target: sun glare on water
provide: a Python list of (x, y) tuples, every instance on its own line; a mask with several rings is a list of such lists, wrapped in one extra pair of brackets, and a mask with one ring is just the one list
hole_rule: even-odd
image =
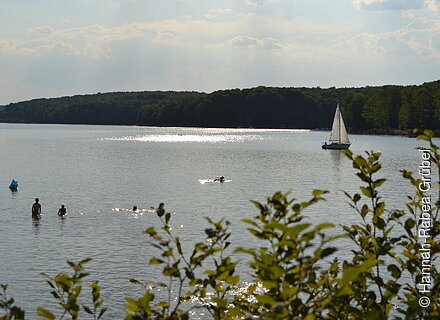
[(178, 130), (183, 133), (159, 134), (150, 134), (134, 135), (118, 137), (103, 138), (100, 140), (115, 141), (125, 141), (146, 142), (169, 143), (219, 143), (238, 142), (255, 141), (264, 139), (261, 134), (254, 134), (252, 133), (271, 132), (284, 132), (288, 131), (299, 132), (306, 132), (310, 130), (284, 129), (285, 130), (276, 129), (219, 129), (190, 128), (186, 129)]
[(254, 135), (195, 135), (176, 134), (172, 135), (150, 135), (132, 136), (118, 137), (108, 138), (104, 140), (119, 141), (127, 141), (150, 142), (177, 143), (214, 143), (237, 142), (242, 142), (246, 141), (259, 140), (261, 137)]

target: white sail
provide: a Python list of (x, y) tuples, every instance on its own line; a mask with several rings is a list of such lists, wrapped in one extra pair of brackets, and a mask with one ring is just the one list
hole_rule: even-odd
[(338, 103), (335, 114), (332, 126), (332, 129), (330, 134), (329, 143), (325, 142), (322, 146), (323, 149), (347, 149), (350, 147), (350, 143), (347, 132), (339, 107), (339, 103)]
[[(341, 128), (340, 123), (340, 114), (339, 105), (338, 103), (334, 118), (330, 135), (329, 141), (335, 141), (340, 142), (340, 132)], [(345, 127), (344, 125), (344, 129), (345, 131)]]
[(340, 143), (345, 143), (343, 144), (350, 143), (343, 119), (341, 113), (340, 115)]
[(329, 141), (333, 142), (344, 143), (350, 143), (348, 137), (348, 136), (342, 116), (339, 107), (339, 103), (338, 103), (334, 118), (331, 132)]

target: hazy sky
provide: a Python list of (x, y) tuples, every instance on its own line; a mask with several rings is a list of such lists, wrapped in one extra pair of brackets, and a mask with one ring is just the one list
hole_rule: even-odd
[(191, 90), (209, 92), (219, 89), (252, 87), (260, 85), (275, 86), (340, 87), (391, 84), (417, 84), (440, 79), (440, 0), (0, 0), (0, 104), (36, 98), (113, 91), (166, 90)]

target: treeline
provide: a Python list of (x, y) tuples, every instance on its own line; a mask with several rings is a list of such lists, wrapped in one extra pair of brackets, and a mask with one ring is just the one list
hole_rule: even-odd
[(418, 86), (388, 86), (376, 87), (328, 89), (314, 88), (284, 88), (262, 87), (241, 90), (237, 89), (217, 91), (210, 94), (181, 100), (168, 101), (164, 100), (152, 105), (146, 106), (141, 110), (139, 118), (142, 125), (168, 126), (232, 127), (277, 128), (330, 128), (337, 102), (340, 103), (344, 119), (351, 132), (378, 132), (389, 133), (418, 128), (440, 130), (440, 80)]
[(7, 122), (105, 124), (169, 126), (226, 127), (283, 128), (306, 128), (310, 129), (330, 127), (336, 104), (340, 103), (344, 119), (350, 132), (381, 132), (385, 133), (400, 132), (416, 128), (440, 130), (440, 80), (417, 86), (391, 86), (352, 88), (292, 88), (260, 87), (245, 89), (220, 90), (209, 94), (193, 92), (134, 92), (110, 93), (49, 99), (37, 99), (8, 105), (0, 114), (0, 121)]
[(394, 86), (386, 86), (378, 88), (369, 92), (351, 92), (344, 96), (344, 103), (342, 107), (343, 116), (352, 131), (363, 131), (371, 129), (397, 129), (404, 130), (416, 128), (433, 129), (438, 131), (440, 128), (440, 81), (436, 81), (417, 86), (408, 86), (404, 87)]
[(132, 125), (140, 123), (138, 117), (141, 109), (145, 106), (156, 103), (162, 100), (172, 100), (177, 99), (181, 100), (187, 97), (200, 95), (200, 93), (192, 92), (177, 92), (148, 91), (144, 92), (124, 92), (100, 93), (89, 95), (78, 95), (70, 97), (66, 97), (46, 99), (36, 99), (7, 105), (0, 113), (0, 122), (28, 123), (49, 123), (72, 124), (127, 125)]

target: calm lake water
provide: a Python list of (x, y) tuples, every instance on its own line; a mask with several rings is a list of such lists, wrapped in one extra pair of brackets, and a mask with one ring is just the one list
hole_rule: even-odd
[[(67, 270), (66, 261), (93, 258), (86, 269), (92, 273), (86, 281), (100, 280), (108, 311), (106, 318), (120, 319), (123, 315), (124, 297), (137, 297), (137, 289), (127, 280), (133, 277), (144, 281), (157, 280), (161, 272), (148, 264), (148, 260), (158, 252), (149, 244), (147, 236), (140, 234), (149, 226), (158, 226), (158, 219), (148, 209), (163, 202), (173, 214), (171, 224), (187, 246), (204, 239), (205, 215), (217, 220), (224, 217), (232, 222), (232, 243), (248, 247), (250, 237), (241, 219), (251, 217), (257, 213), (249, 200), (263, 201), (275, 192), (292, 190), (292, 196), (301, 200), (308, 199), (313, 189), (329, 190), (328, 201), (320, 203), (305, 211), (308, 221), (315, 223), (329, 221), (338, 224), (359, 223), (358, 215), (350, 208), (342, 191), (354, 192), (359, 184), (349, 160), (337, 151), (321, 150), (321, 144), (330, 133), (295, 130), (217, 129), (54, 125), (0, 124), (0, 283), (9, 283), (9, 292), (20, 306), (25, 308), (30, 319), (35, 318), (35, 310), (39, 305), (53, 308), (54, 303), (41, 271), (52, 275)], [(425, 146), (424, 142), (403, 137), (351, 135), (352, 145), (351, 150), (356, 154), (369, 150), (381, 151), (383, 164), (381, 175), (389, 180), (383, 187), (383, 194), (390, 209), (403, 207), (402, 201), (411, 188), (401, 176), (399, 169), (406, 168), (415, 172), (421, 160), (416, 146)], [(35, 197), (40, 198), (43, 214), (39, 223), (32, 223), (31, 207)], [(13, 177), (20, 183), (19, 192), (11, 192), (7, 187)], [(59, 219), (57, 212), (62, 203), (69, 213), (65, 219)], [(348, 250), (341, 242), (338, 257), (350, 256)], [(209, 181), (220, 174), (228, 180), (222, 184)], [(140, 210), (137, 214), (131, 210), (135, 204)]]

